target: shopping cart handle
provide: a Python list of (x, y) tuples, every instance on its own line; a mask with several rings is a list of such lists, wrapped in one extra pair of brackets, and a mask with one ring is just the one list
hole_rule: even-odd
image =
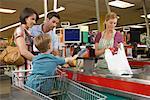
[(24, 72), (31, 72), (33, 70), (16, 70), (11, 72), (14, 72), (12, 73)]
[(61, 74), (59, 75), (67, 76), (66, 72), (63, 72), (61, 69), (57, 68), (56, 73)]

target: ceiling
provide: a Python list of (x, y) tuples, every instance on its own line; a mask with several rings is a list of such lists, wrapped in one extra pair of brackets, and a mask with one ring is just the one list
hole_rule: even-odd
[[(59, 13), (61, 17), (61, 21), (68, 21), (72, 24), (70, 25), (96, 20), (96, 13), (95, 0), (58, 0), (58, 7), (62, 6), (65, 7), (65, 10), (60, 12)], [(18, 22), (20, 13), (25, 7), (29, 7), (34, 9), (39, 13), (37, 14), (42, 14), (44, 11), (44, 0), (0, 0), (0, 7), (7, 8), (15, 9), (17, 10), (16, 12), (12, 14), (8, 14), (0, 13), (0, 29), (1, 29), (7, 26)], [(126, 1), (132, 3), (136, 4), (134, 5), (136, 6), (125, 9), (121, 9), (114, 7), (110, 7), (111, 11), (113, 11), (117, 13), (119, 17), (118, 26), (134, 24), (141, 23), (145, 23), (145, 22), (144, 18), (141, 18), (140, 15), (141, 15), (145, 12), (143, 12), (142, 4), (142, 0), (123, 0), (121, 1)], [(106, 0), (99, 0), (99, 4), (100, 16), (104, 16), (107, 12), (105, 3), (104, 1)], [(12, 28), (5, 31), (0, 32), (0, 37), (11, 37), (12, 34), (14, 30), (14, 28)], [(48, 11), (52, 10), (53, 8), (53, 0), (48, 0)], [(150, 0), (145, 0), (146, 2), (147, 13), (150, 13)], [(90, 26), (91, 29), (95, 29), (97, 28), (97, 24)], [(38, 22), (38, 24), (42, 23), (44, 19), (42, 17)], [(107, 0), (110, 1), (114, 1), (112, 0)]]

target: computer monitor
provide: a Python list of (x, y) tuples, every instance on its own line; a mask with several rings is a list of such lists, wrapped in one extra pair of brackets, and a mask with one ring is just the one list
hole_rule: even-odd
[(64, 31), (64, 43), (81, 43), (81, 32), (79, 28), (65, 28)]

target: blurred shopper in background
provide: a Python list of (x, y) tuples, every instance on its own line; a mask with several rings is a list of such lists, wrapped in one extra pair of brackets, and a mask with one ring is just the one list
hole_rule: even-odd
[[(115, 28), (117, 24), (117, 19), (118, 21), (116, 13), (112, 12), (111, 12), (109, 13), (105, 16), (104, 26), (105, 24), (105, 30), (101, 32), (97, 33), (97, 35), (95, 39), (95, 55), (98, 57), (104, 57), (104, 55), (105, 49), (109, 48), (113, 48), (115, 50), (117, 47), (118, 49), (118, 44), (121, 42), (123, 42), (123, 38), (121, 33), (116, 31)], [(107, 71), (107, 64), (105, 60), (106, 59), (99, 59), (97, 63), (97, 68), (106, 69)]]

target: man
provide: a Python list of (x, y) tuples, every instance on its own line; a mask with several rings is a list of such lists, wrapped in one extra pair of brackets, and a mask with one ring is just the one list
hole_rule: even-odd
[(44, 34), (45, 33), (50, 35), (52, 39), (52, 53), (55, 55), (59, 55), (58, 46), (59, 48), (59, 42), (58, 37), (54, 31), (53, 30), (57, 25), (59, 23), (60, 17), (58, 13), (54, 12), (51, 12), (47, 14), (47, 17), (44, 23), (40, 25), (34, 25), (30, 30), (30, 31), (34, 37), (40, 34)]

